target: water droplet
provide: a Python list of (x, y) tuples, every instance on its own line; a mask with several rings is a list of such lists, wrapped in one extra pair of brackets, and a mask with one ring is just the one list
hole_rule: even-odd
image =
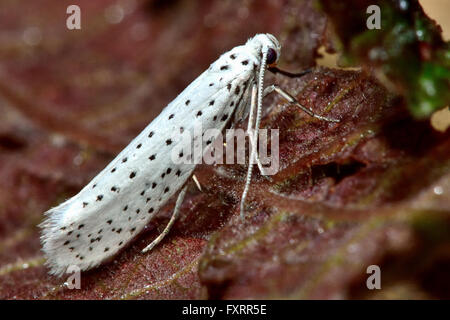
[(65, 146), (66, 142), (67, 142), (66, 138), (62, 135), (58, 134), (54, 134), (50, 136), (50, 141), (52, 145), (59, 148)]
[(73, 160), (74, 165), (79, 166), (82, 164), (84, 160), (82, 155), (80, 153), (74, 157)]
[(404, 0), (400, 0), (402, 1), (399, 1), (399, 5), (400, 9), (405, 11), (406, 10), (407, 10), (409, 6), (408, 1)]
[(442, 195), (443, 193), (443, 188), (440, 186), (435, 186), (433, 190), (436, 195)]
[(115, 4), (117, 5), (113, 5), (106, 8), (104, 14), (106, 21), (112, 24), (117, 24), (121, 22), (123, 20), (124, 16), (124, 11), (122, 7), (122, 6)]

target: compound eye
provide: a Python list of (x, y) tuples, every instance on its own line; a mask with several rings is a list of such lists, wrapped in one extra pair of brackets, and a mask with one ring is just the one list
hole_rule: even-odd
[(269, 48), (267, 54), (267, 64), (270, 65), (276, 62), (277, 58), (277, 54), (275, 50), (271, 48)]

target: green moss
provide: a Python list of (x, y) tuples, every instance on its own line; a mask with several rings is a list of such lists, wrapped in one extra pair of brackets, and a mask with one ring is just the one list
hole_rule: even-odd
[[(406, 1), (407, 9), (401, 10), (390, 1), (384, 0), (377, 3), (381, 10), (381, 29), (368, 30), (363, 23), (358, 29), (346, 27), (347, 20), (336, 14), (340, 8), (326, 0), (322, 0), (323, 4), (328, 4), (322, 7), (337, 26), (338, 34), (343, 51), (343, 57), (340, 61), (345, 66), (361, 64), (377, 68), (396, 86), (396, 91), (405, 97), (411, 114), (417, 118), (427, 118), (435, 111), (450, 104), (450, 43), (443, 42), (438, 28), (423, 13), (417, 6), (417, 1)], [(367, 13), (352, 5), (353, 1), (345, 2), (349, 17), (363, 21), (367, 20)]]

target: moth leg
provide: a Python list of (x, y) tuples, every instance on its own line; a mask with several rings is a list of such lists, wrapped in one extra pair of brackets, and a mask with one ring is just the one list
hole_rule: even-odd
[(267, 180), (271, 182), (274, 180), (270, 178), (268, 173), (266, 173), (266, 168), (264, 168), (259, 157), (259, 153), (257, 152), (255, 155), (255, 161), (262, 176), (263, 177)]
[(329, 118), (322, 116), (319, 115), (315, 113), (309, 108), (305, 107), (298, 102), (294, 97), (284, 90), (282, 89), (277, 85), (273, 85), (266, 87), (264, 90), (263, 97), (265, 97), (270, 94), (270, 93), (275, 92), (280, 95), (291, 104), (296, 104), (299, 108), (310, 116), (325, 121), (338, 123), (341, 120)]
[(263, 166), (261, 162), (258, 153), (256, 156), (256, 162), (261, 174), (265, 179), (269, 181), (273, 181), (268, 175), (270, 174), (266, 173), (266, 169)]
[(154, 247), (167, 235), (179, 214), (181, 206), (185, 196), (187, 188), (187, 185), (183, 187), (183, 188), (179, 194), (176, 203), (172, 216), (168, 224), (162, 233), (146, 247), (142, 250), (142, 253), (145, 253), (149, 251)]
[[(256, 100), (257, 96), (256, 95), (257, 91), (256, 84), (253, 84), (250, 109), (249, 115), (249, 119), (247, 129), (247, 133), (248, 133), (251, 144), (252, 145), (258, 141), (257, 137), (255, 138), (253, 134), (254, 127), (255, 125), (253, 119), (254, 121), (254, 114), (256, 106)], [(260, 160), (258, 152), (256, 152), (255, 156), (255, 160), (258, 167), (262, 176), (267, 179), (267, 180), (272, 181), (268, 176)]]
[(249, 118), (247, 128), (247, 132), (249, 136), (250, 142), (250, 149), (249, 164), (246, 177), (246, 180), (240, 203), (240, 216), (243, 221), (244, 219), (244, 206), (251, 182), (252, 172), (256, 150), (256, 143), (257, 137), (253, 134), (256, 127), (256, 122), (254, 125), (254, 115), (257, 103), (256, 99), (257, 97), (257, 88), (256, 84), (253, 84), (252, 90), (250, 110)]
[[(254, 117), (255, 109), (256, 105), (257, 91), (256, 84), (253, 84), (252, 91), (251, 101), (247, 131), (251, 144), (252, 148), (253, 148), (253, 144), (257, 144), (257, 137), (255, 137), (253, 133), (255, 128)], [(255, 156), (258, 167), (263, 175), (264, 168), (263, 168), (258, 155), (257, 152)]]
[(250, 105), (249, 118), (247, 128), (247, 133), (248, 133), (251, 138), (254, 125), (254, 116), (256, 104), (257, 94), (257, 88), (255, 82), (252, 87), (251, 101)]
[(202, 191), (201, 185), (196, 176), (195, 175), (194, 173), (192, 176), (192, 178), (196, 185), (200, 192), (201, 191)]
[[(257, 165), (262, 176), (266, 179), (270, 181), (272, 181), (273, 180), (269, 178), (267, 173), (266, 173), (265, 169), (262, 164), (260, 159), (259, 154), (260, 153), (256, 152), (254, 158), (256, 159), (254, 159)], [(249, 137), (251, 141), (252, 145), (253, 143), (257, 143), (257, 141), (252, 141), (254, 140), (252, 135), (250, 133)]]

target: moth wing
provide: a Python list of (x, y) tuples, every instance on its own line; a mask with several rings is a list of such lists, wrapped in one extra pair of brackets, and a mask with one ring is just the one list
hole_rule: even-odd
[[(76, 195), (60, 205), (46, 212), (47, 218), (41, 225), (43, 230), (41, 238), (44, 252), (52, 274), (61, 275), (72, 265), (77, 265), (82, 271), (96, 266), (113, 256), (139, 233), (148, 223), (154, 215), (174, 194), (180, 190), (195, 168), (195, 163), (189, 162), (174, 163), (172, 159), (175, 142), (172, 138), (175, 132), (194, 132), (195, 126), (201, 123), (203, 132), (208, 129), (216, 129), (220, 133), (230, 120), (235, 110), (246, 104), (249, 84), (255, 73), (249, 68), (243, 68), (222, 72), (220, 66), (228, 62), (225, 54), (193, 82), (172, 102), (103, 170), (85, 187)], [(208, 141), (202, 140), (202, 150), (208, 150)], [(188, 157), (190, 152), (185, 152), (183, 156)]]

